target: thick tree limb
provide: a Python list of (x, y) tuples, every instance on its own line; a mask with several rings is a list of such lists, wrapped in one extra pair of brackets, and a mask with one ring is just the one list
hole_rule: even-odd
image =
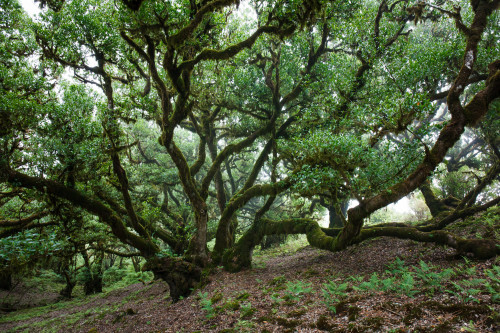
[(99, 217), (104, 222), (110, 226), (114, 235), (120, 239), (123, 243), (128, 244), (138, 249), (145, 257), (149, 257), (160, 251), (158, 247), (153, 243), (127, 230), (122, 220), (109, 208), (100, 202), (74, 189), (65, 186), (54, 181), (39, 177), (33, 177), (14, 170), (4, 168), (0, 165), (0, 172), (7, 176), (7, 181), (22, 187), (34, 189), (42, 193), (53, 195), (64, 200), (70, 201), (71, 203), (84, 209), (90, 213)]
[(22, 227), (35, 220), (40, 219), (50, 214), (50, 212), (48, 211), (43, 211), (34, 214), (27, 217), (16, 220), (0, 220), (0, 227)]
[(470, 103), (463, 108), (459, 98), (472, 72), (472, 67), (476, 58), (477, 49), (482, 33), (486, 27), (487, 19), (493, 9), (488, 1), (481, 1), (471, 26), (471, 34), (467, 36), (467, 44), (464, 59), (464, 63), (450, 91), (447, 101), (452, 118), (448, 125), (442, 129), (438, 138), (433, 147), (423, 161), (409, 177), (380, 194), (370, 198), (366, 199), (357, 206), (348, 211), (348, 222), (337, 238), (337, 244), (338, 248), (344, 248), (360, 233), (363, 223), (363, 219), (376, 210), (398, 200), (412, 191), (422, 184), (428, 176), (444, 158), (448, 150), (458, 141), (466, 126), (475, 125), (488, 110), (488, 106), (493, 99), (500, 97), (500, 59), (489, 65), (490, 72), (486, 87), (474, 96)]
[[(225, 269), (232, 272), (250, 267), (253, 248), (260, 243), (263, 237), (267, 235), (290, 234), (305, 234), (310, 245), (317, 248), (335, 252), (340, 250), (336, 244), (336, 237), (343, 230), (339, 228), (332, 229), (321, 228), (315, 219), (287, 219), (278, 221), (262, 218), (253, 225), (240, 239), (235, 246), (226, 252), (223, 259)], [(482, 259), (490, 258), (500, 254), (500, 241), (492, 239), (464, 239), (442, 230), (436, 230), (428, 232), (422, 231), (416, 228), (398, 224), (369, 227), (362, 229), (359, 235), (353, 239), (352, 244), (360, 243), (368, 239), (385, 236), (403, 239), (409, 239), (421, 242), (428, 242), (452, 247), (462, 254), (471, 253), (477, 258)]]
[(61, 223), (54, 221), (48, 221), (50, 222), (37, 223), (31, 222), (21, 227), (15, 227), (0, 231), (0, 239), (3, 238), (15, 235), (16, 234), (25, 230), (38, 228), (42, 228), (48, 226), (58, 225)]

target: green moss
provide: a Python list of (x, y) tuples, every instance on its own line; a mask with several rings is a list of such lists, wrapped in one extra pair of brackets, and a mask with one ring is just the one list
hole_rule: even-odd
[(269, 281), (268, 284), (270, 286), (279, 286), (284, 285), (287, 281), (287, 279), (283, 276), (278, 276)]
[(329, 324), (328, 317), (325, 315), (321, 315), (316, 322), (316, 328), (320, 330), (327, 331), (331, 331), (334, 327), (335, 326), (330, 323)]
[(382, 327), (383, 326), (384, 318), (382, 317), (370, 317), (363, 319), (362, 323), (367, 327), (365, 328), (369, 328), (373, 330), (376, 330)]
[(298, 309), (290, 311), (287, 315), (287, 317), (292, 318), (298, 318), (304, 315), (307, 311), (307, 310), (303, 308), (304, 309)]
[(250, 297), (250, 293), (246, 292), (242, 292), (244, 293), (240, 293), (236, 298), (238, 300), (242, 301), (248, 299)]
[(360, 311), (361, 313), (361, 308), (360, 308), (356, 306), (350, 306), (348, 309), (348, 320), (350, 321), (354, 321), (358, 318)]
[(240, 316), (242, 319), (246, 319), (251, 317), (257, 310), (257, 309), (251, 307), (249, 308), (242, 309)]
[(492, 313), (488, 316), (488, 318), (486, 322), (487, 325), (491, 325), (492, 326), (497, 325), (500, 321), (500, 313), (492, 309)]
[(274, 320), (276, 320), (276, 323), (287, 328), (294, 328), (301, 324), (301, 322), (300, 320), (296, 320), (288, 319), (280, 317), (278, 317)]
[(259, 317), (257, 320), (258, 323), (270, 322), (272, 321), (272, 317), (268, 316), (261, 316), (263, 317)]
[(310, 268), (310, 269), (307, 270), (302, 273), (302, 277), (303, 276), (306, 278), (315, 277), (313, 276), (318, 276), (320, 273), (316, 270)]
[(241, 306), (239, 301), (237, 300), (229, 300), (220, 308), (223, 310), (230, 310), (234, 311), (239, 310)]
[(222, 293), (218, 292), (216, 294), (212, 296), (210, 300), (211, 302), (211, 304), (215, 304), (222, 300), (223, 296)]

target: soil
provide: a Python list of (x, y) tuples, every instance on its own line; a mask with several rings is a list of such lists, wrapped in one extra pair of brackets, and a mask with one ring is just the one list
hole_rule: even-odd
[[(221, 268), (215, 268), (210, 277), (210, 284), (174, 304), (168, 294), (168, 285), (161, 281), (135, 284), (103, 294), (65, 303), (61, 302), (52, 304), (37, 316), (16, 321), (7, 321), (9, 316), (13, 316), (24, 310), (3, 314), (4, 318), (0, 318), (0, 331), (58, 332), (468, 332), (498, 332), (500, 305), (492, 302), (489, 295), (477, 294), (475, 302), (460, 302), (449, 293), (418, 293), (412, 297), (402, 294), (383, 292), (362, 293), (348, 290), (349, 295), (336, 305), (336, 313), (328, 309), (322, 291), (324, 283), (335, 279), (340, 284), (353, 275), (370, 275), (374, 272), (383, 273), (398, 256), (407, 266), (418, 265), (420, 260), (444, 268), (457, 266), (464, 263), (464, 259), (456, 256), (450, 249), (396, 239), (378, 238), (336, 253), (331, 253), (306, 246), (292, 253), (254, 258), (254, 268), (234, 274), (226, 272)], [(303, 289), (312, 288), (287, 299), (288, 281), (294, 282), (301, 281)], [(478, 275), (493, 266), (495, 259), (483, 261), (474, 261), (468, 264), (474, 266)], [(51, 301), (54, 295), (42, 293), (38, 296)], [(212, 304), (207, 306), (208, 299)]]

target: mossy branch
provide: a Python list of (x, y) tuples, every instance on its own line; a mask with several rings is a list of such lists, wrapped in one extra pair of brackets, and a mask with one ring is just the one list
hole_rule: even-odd
[(61, 199), (69, 201), (73, 204), (100, 218), (104, 222), (111, 227), (113, 234), (124, 243), (132, 246), (136, 248), (146, 257), (150, 257), (159, 252), (159, 248), (152, 242), (137, 235), (127, 230), (122, 220), (108, 207), (99, 201), (89, 196), (74, 189), (65, 186), (57, 182), (40, 177), (33, 177), (14, 170), (7, 170), (8, 182), (17, 186), (34, 189), (42, 193), (53, 195)]
[[(342, 250), (343, 246), (339, 244), (336, 236), (343, 230), (339, 228), (328, 229), (320, 227), (316, 220), (310, 219), (286, 219), (278, 221), (262, 218), (253, 225), (240, 239), (235, 245), (225, 253), (223, 258), (224, 266), (228, 271), (238, 271), (251, 266), (251, 259), (253, 248), (260, 243), (263, 237), (267, 235), (288, 234), (305, 234), (310, 245), (317, 248), (334, 252)], [(409, 239), (421, 242), (428, 242), (452, 247), (462, 254), (472, 253), (477, 259), (487, 259), (500, 254), (500, 241), (492, 239), (465, 239), (443, 230), (438, 230), (427, 232), (418, 230), (417, 228), (403, 225), (389, 225), (369, 227), (362, 229), (358, 236), (353, 239), (351, 244), (361, 243), (367, 239), (386, 236), (402, 239)]]
[(345, 247), (360, 233), (363, 223), (363, 219), (369, 216), (374, 211), (400, 199), (420, 186), (443, 159), (448, 151), (460, 138), (466, 126), (474, 125), (486, 114), (489, 104), (496, 98), (500, 97), (500, 59), (489, 65), (490, 72), (486, 87), (475, 95), (469, 104), (464, 109), (459, 99), (470, 76), (476, 59), (477, 49), (483, 32), (487, 24), (487, 19), (493, 10), (487, 2), (481, 1), (480, 9), (476, 11), (471, 27), (472, 34), (468, 35), (463, 65), (453, 84), (447, 99), (447, 103), (452, 116), (451, 120), (441, 131), (439, 136), (434, 145), (423, 161), (417, 167), (414, 172), (401, 182), (391, 187), (382, 193), (370, 198), (366, 199), (357, 206), (348, 210), (348, 222), (337, 238), (338, 243), (341, 247)]
[(238, 43), (230, 46), (223, 50), (218, 50), (206, 49), (201, 52), (193, 59), (185, 61), (178, 66), (179, 71), (190, 70), (197, 64), (202, 61), (209, 60), (225, 60), (229, 59), (237, 54), (246, 48), (251, 48), (256, 41), (262, 34), (267, 33), (271, 33), (278, 34), (282, 32), (279, 27), (269, 26), (262, 26), (255, 31), (252, 35), (245, 40)]
[(43, 211), (30, 215), (30, 216), (14, 220), (0, 220), (0, 227), (22, 227), (35, 220), (41, 219), (42, 218), (50, 214), (50, 212), (48, 211)]
[(265, 126), (254, 132), (249, 136), (241, 141), (235, 144), (231, 144), (225, 147), (217, 156), (210, 167), (207, 173), (202, 182), (201, 191), (202, 197), (206, 198), (208, 195), (208, 189), (216, 173), (220, 168), (221, 164), (230, 156), (239, 152), (254, 143), (255, 139), (268, 133), (271, 131), (273, 125), (272, 121)]
[(188, 25), (175, 34), (168, 38), (168, 45), (174, 48), (189, 39), (195, 30), (203, 20), (206, 15), (218, 9), (226, 7), (239, 2), (235, 0), (214, 0), (206, 4), (196, 13), (194, 17)]

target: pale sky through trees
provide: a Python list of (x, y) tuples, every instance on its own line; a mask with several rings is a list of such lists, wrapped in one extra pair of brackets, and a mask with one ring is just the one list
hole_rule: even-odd
[(32, 0), (19, 0), (19, 2), (26, 12), (32, 17), (40, 12), (40, 9), (38, 4), (34, 4), (36, 3)]

